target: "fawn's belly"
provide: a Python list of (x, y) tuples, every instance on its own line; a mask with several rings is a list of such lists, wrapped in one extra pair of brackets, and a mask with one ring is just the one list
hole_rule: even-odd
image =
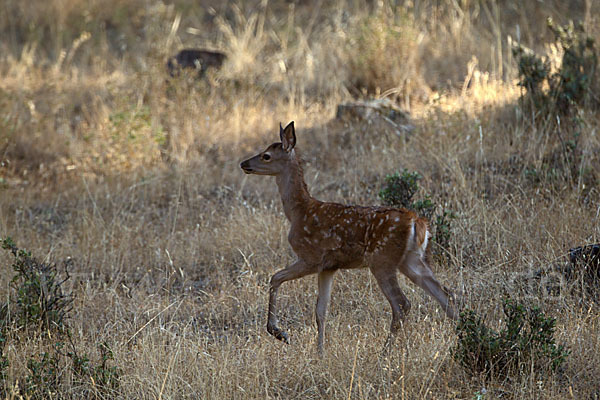
[(340, 243), (335, 246), (331, 246), (326, 240), (317, 241), (309, 240), (303, 240), (307, 238), (302, 238), (299, 240), (289, 240), (292, 248), (298, 257), (309, 264), (317, 266), (320, 271), (325, 270), (350, 269), (363, 267), (365, 264), (364, 260), (365, 252), (364, 246), (350, 243)]

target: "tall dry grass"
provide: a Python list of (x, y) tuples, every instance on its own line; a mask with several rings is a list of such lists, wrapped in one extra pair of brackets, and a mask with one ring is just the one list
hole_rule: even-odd
[[(47, 2), (6, 1), (0, 14), (1, 49), (0, 68), (0, 232), (44, 260), (74, 259), (67, 287), (76, 297), (69, 322), (76, 347), (97, 361), (97, 343), (108, 342), (122, 371), (117, 392), (94, 392), (92, 382), (75, 385), (67, 362), (60, 367), (64, 378), (58, 397), (80, 397), (87, 393), (113, 398), (471, 398), (486, 392), (485, 398), (594, 398), (599, 396), (600, 352), (597, 304), (587, 300), (556, 272), (569, 247), (600, 241), (598, 111), (581, 110), (576, 123), (564, 122), (562, 135), (578, 134), (577, 167), (565, 162), (555, 125), (531, 115), (520, 103), (507, 35), (529, 47), (542, 51), (551, 39), (540, 21), (549, 14), (562, 23), (569, 18), (584, 19), (597, 39), (598, 6), (589, 2), (392, 2), (330, 1), (299, 3), (254, 1), (223, 5), (215, 2), (93, 2), (56, 0)], [(450, 250), (434, 266), (441, 281), (463, 293), (466, 305), (480, 313), (493, 328), (501, 325), (501, 298), (506, 295), (537, 306), (557, 320), (557, 341), (571, 349), (565, 367), (558, 373), (487, 380), (463, 370), (450, 356), (456, 339), (453, 326), (427, 296), (403, 278), (401, 284), (414, 307), (390, 356), (379, 357), (390, 319), (387, 303), (366, 270), (342, 272), (336, 276), (326, 341), (327, 355), (321, 361), (316, 354), (313, 315), (316, 287), (313, 277), (286, 284), (281, 291), (282, 325), (291, 332), (292, 346), (282, 346), (265, 332), (268, 280), (275, 271), (293, 261), (277, 191), (272, 179), (242, 175), (238, 161), (277, 140), (277, 123), (296, 120), (299, 148), (307, 162), (306, 180), (315, 197), (347, 203), (375, 204), (384, 175), (406, 167), (423, 174), (422, 189), (438, 204), (455, 211)], [(335, 121), (335, 105), (352, 97), (388, 95), (412, 111), (417, 130), (401, 138), (385, 121)], [(228, 62), (201, 82), (189, 76), (167, 81), (165, 59), (180, 48), (198, 45), (227, 52)], [(51, 349), (52, 343), (35, 336), (9, 340), (3, 350), (9, 361), (4, 396), (24, 388), (28, 359)], [(6, 299), (12, 274), (6, 253), (2, 255), (1, 294)], [(546, 291), (544, 282), (560, 285), (560, 295)]]

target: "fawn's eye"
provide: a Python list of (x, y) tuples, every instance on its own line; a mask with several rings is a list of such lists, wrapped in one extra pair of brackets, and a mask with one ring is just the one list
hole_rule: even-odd
[(270, 155), (265, 153), (265, 154), (262, 155), (262, 160), (267, 161), (268, 161), (272, 158), (271, 157)]

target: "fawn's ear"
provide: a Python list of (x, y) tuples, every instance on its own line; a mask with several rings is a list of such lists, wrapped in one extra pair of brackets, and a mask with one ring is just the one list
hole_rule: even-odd
[(282, 143), (282, 147), (284, 151), (289, 152), (293, 149), (296, 143), (296, 138), (295, 134), (294, 121), (292, 121), (283, 129), (280, 122), (280, 138)]

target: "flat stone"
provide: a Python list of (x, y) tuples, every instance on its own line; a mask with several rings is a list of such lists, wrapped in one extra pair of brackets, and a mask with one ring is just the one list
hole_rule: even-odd
[(415, 127), (408, 112), (402, 110), (388, 98), (370, 100), (349, 102), (338, 105), (336, 115), (336, 119), (343, 121), (355, 119), (372, 122), (377, 119), (382, 119), (388, 123), (400, 133), (410, 133), (414, 131)]

